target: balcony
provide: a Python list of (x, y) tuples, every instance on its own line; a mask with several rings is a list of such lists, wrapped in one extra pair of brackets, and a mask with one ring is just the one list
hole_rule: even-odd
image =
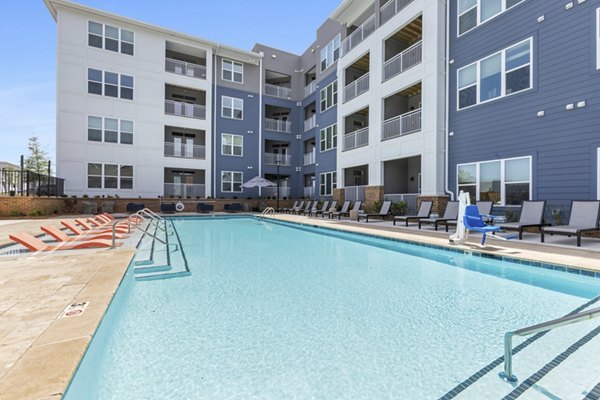
[(169, 100), (165, 100), (165, 114), (205, 120), (206, 118), (206, 107), (201, 105), (188, 103), (179, 101)]
[[(277, 197), (277, 188), (276, 186), (274, 187), (266, 187), (262, 188), (262, 196), (265, 197)], [(282, 197), (288, 198), (290, 197), (291, 189), (290, 187), (283, 186), (279, 186), (279, 198), (284, 198)]]
[(421, 108), (389, 119), (383, 122), (382, 127), (382, 140), (384, 140), (406, 135), (416, 132), (421, 131)]
[(270, 153), (268, 153), (268, 152), (264, 154), (264, 163), (269, 165), (273, 165), (290, 166), (291, 164), (291, 155), (286, 154)]
[(315, 187), (311, 186), (309, 186), (303, 188), (303, 193), (304, 197), (310, 199), (314, 199), (315, 195)]
[(201, 65), (192, 63), (170, 58), (166, 58), (165, 65), (165, 71), (181, 75), (201, 79), (206, 79), (206, 66)]
[(312, 115), (312, 116), (305, 120), (304, 121), (304, 130), (305, 132), (310, 130), (313, 129), (316, 125), (316, 115)]
[(291, 99), (292, 95), (292, 89), (287, 87), (279, 86), (267, 83), (265, 83), (265, 94), (271, 96), (286, 99)]
[(343, 151), (351, 150), (360, 147), (367, 146), (369, 143), (369, 127), (366, 127), (344, 135), (343, 146)]
[(290, 121), (280, 120), (270, 118), (266, 118), (265, 121), (265, 129), (278, 132), (291, 133), (292, 130), (291, 125), (292, 125)]
[(383, 80), (385, 81), (409, 69), (422, 62), (422, 43), (421, 41), (398, 54), (383, 64)]
[(199, 197), (204, 198), (206, 193), (204, 184), (195, 184), (173, 183), (164, 183), (164, 197), (180, 197), (184, 198), (189, 197)]
[(187, 143), (179, 142), (164, 142), (164, 156), (167, 157), (185, 158), (198, 159), (206, 159), (206, 150), (205, 146), (201, 145), (195, 145)]
[(303, 166), (304, 165), (305, 166), (313, 164), (315, 164), (316, 155), (314, 149), (312, 152), (304, 154)]
[(304, 97), (307, 97), (316, 91), (316, 81), (313, 80), (304, 87)]
[(344, 89), (344, 103), (358, 96), (363, 93), (367, 92), (369, 89), (369, 73), (366, 73), (359, 78), (347, 85)]
[(359, 26), (348, 36), (342, 41), (341, 46), (341, 56), (343, 57), (359, 44), (362, 42), (376, 30), (376, 26), (375, 15), (371, 15), (370, 17)]
[(380, 25), (382, 25), (388, 21), (405, 8), (415, 0), (390, 0), (380, 8)]

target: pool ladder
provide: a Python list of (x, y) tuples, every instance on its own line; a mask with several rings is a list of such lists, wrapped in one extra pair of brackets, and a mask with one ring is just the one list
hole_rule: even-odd
[[(168, 234), (165, 219), (148, 208), (144, 208), (129, 216), (126, 220), (128, 228), (128, 233), (130, 233), (132, 227), (141, 231), (155, 240), (165, 245), (168, 245), (166, 241), (158, 237), (156, 231), (159, 229), (167, 235)], [(117, 220), (112, 225), (112, 239), (111, 248), (116, 248), (116, 231), (117, 225), (123, 221)], [(147, 222), (146, 228), (144, 229), (132, 221), (133, 218), (137, 218)], [(153, 226), (156, 228), (154, 234), (149, 231)]]
[(519, 379), (512, 373), (512, 340), (513, 336), (527, 336), (542, 332), (548, 331), (552, 329), (592, 319), (600, 316), (600, 307), (598, 307), (593, 309), (544, 322), (513, 331), (506, 332), (504, 338), (504, 371), (499, 374), (500, 378), (508, 382), (515, 382)]
[(273, 215), (275, 213), (275, 209), (272, 207), (267, 207), (262, 211), (261, 215), (265, 216), (266, 215)]

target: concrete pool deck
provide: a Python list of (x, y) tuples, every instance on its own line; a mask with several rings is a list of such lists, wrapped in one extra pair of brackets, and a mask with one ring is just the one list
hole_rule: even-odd
[[(60, 399), (66, 388), (122, 279), (135, 252), (133, 248), (123, 248), (115, 250), (60, 251), (42, 254), (0, 257), (0, 398), (5, 399)], [(531, 234), (531, 240), (505, 242), (493, 241), (484, 249), (479, 248), (477, 236), (462, 246), (449, 246), (447, 233), (392, 226), (391, 222), (362, 223), (277, 214), (267, 218), (341, 230), (482, 252), (503, 256), (572, 266), (600, 272), (600, 239), (585, 239), (583, 248), (576, 248), (573, 238), (565, 238), (567, 245), (539, 245), (539, 235)], [(21, 231), (40, 234), (39, 226), (46, 224), (59, 225), (59, 219), (14, 221), (0, 224), (0, 245), (8, 243), (7, 233)], [(86, 301), (90, 304), (82, 315), (65, 318), (58, 318), (69, 304)]]

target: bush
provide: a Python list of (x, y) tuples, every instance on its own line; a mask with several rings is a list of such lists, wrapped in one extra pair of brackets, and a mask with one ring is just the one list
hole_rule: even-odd
[(405, 215), (407, 210), (407, 203), (403, 201), (398, 201), (400, 202), (393, 202), (390, 209), (392, 214), (395, 215)]
[(43, 214), (44, 213), (40, 210), (35, 210), (33, 211), (28, 215), (33, 217), (42, 216)]
[(20, 212), (16, 211), (12, 210), (14, 211), (10, 211), (9, 214), (10, 217), (18, 217), (22, 215)]

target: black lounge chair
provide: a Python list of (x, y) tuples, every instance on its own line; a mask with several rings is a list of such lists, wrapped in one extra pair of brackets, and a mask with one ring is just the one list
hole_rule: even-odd
[(320, 213), (323, 219), (327, 213), (332, 209), (337, 209), (337, 201), (335, 200), (331, 202), (331, 203), (328, 207), (328, 208), (323, 211), (318, 210), (316, 214), (315, 215), (316, 218)]
[(499, 225), (502, 230), (517, 230), (519, 233), (519, 240), (522, 240), (523, 231), (527, 228), (537, 228), (541, 233), (542, 227), (551, 225), (543, 222), (545, 206), (546, 201), (523, 201), (520, 218), (518, 222), (508, 223), (503, 223)]
[(318, 201), (314, 201), (312, 205), (313, 206), (308, 209), (309, 210), (305, 210), (301, 213), (304, 215), (310, 216), (312, 213), (316, 213), (318, 205)]
[(308, 201), (303, 209), (299, 207), (297, 210), (291, 212), (298, 215), (303, 214), (307, 212), (311, 209), (312, 203), (312, 201)]
[[(484, 220), (489, 223), (493, 219), (492, 217), (493, 201), (480, 201), (476, 203), (480, 214)], [(446, 232), (450, 231), (449, 230), (449, 226), (456, 226), (458, 221), (455, 220), (451, 221), (447, 221), (444, 223), (446, 228)]]
[(417, 221), (421, 219), (425, 219), (430, 218), (431, 211), (433, 203), (432, 201), (422, 201), (419, 207), (419, 209), (416, 215), (398, 216), (394, 217), (393, 225), (396, 225), (396, 221), (404, 221), (406, 226), (408, 226), (409, 221)]
[(344, 216), (349, 217), (350, 215), (350, 211), (360, 211), (360, 209), (362, 205), (362, 201), (356, 201), (353, 206), (352, 210), (348, 211), (347, 209), (344, 213), (342, 209), (341, 211), (336, 213), (332, 213), (333, 217), (337, 216), (339, 220), (340, 218), (341, 220), (341, 216)]
[(313, 209), (310, 210), (308, 214), (308, 216), (312, 216), (314, 213), (315, 217), (320, 213), (321, 213), (325, 212), (328, 208), (329, 204), (329, 201), (328, 200), (323, 202), (321, 209), (316, 209), (316, 207), (318, 204), (318, 202), (315, 202)]
[(299, 201), (297, 200), (296, 200), (293, 205), (292, 207), (288, 208), (280, 208), (276, 211), (279, 212), (286, 213), (290, 211), (291, 210), (295, 209), (298, 205)]
[(374, 218), (381, 219), (383, 222), (390, 215), (391, 201), (384, 201), (378, 213), (364, 214), (359, 214), (358, 218), (359, 222), (361, 218), (365, 218), (365, 220), (368, 224), (369, 218), (373, 219)]
[(433, 225), (436, 231), (437, 231), (440, 223), (446, 223), (449, 221), (456, 221), (458, 217), (459, 203), (458, 201), (449, 201), (446, 206), (446, 208), (443, 217), (431, 218), (422, 218), (418, 220), (418, 226), (420, 230), (423, 223)]
[(174, 203), (164, 203), (160, 204), (160, 211), (163, 213), (175, 213), (176, 211), (176, 204)]
[(298, 212), (296, 211), (302, 210), (303, 207), (305, 202), (304, 201), (300, 201), (297, 205), (289, 209), (287, 209), (286, 213), (290, 214), (293, 213)]
[(541, 228), (541, 242), (543, 243), (545, 239), (545, 234), (555, 235), (565, 235), (569, 237), (575, 235), (577, 238), (577, 246), (581, 247), (581, 237), (584, 232), (600, 231), (599, 221), (600, 217), (600, 201), (572, 201), (571, 207), (571, 211), (568, 224), (564, 225), (545, 227)]
[(339, 212), (337, 211), (331, 211), (328, 213), (329, 219), (331, 219), (335, 216), (338, 216), (338, 218), (340, 214), (345, 214), (347, 213), (351, 203), (350, 201), (345, 201), (342, 206), (341, 210)]
[(213, 211), (214, 210), (214, 206), (212, 204), (202, 203), (197, 203), (196, 206), (197, 212), (200, 213), (209, 213)]
[(142, 210), (145, 208), (145, 204), (143, 203), (128, 203), (126, 206), (126, 211), (132, 213)]

